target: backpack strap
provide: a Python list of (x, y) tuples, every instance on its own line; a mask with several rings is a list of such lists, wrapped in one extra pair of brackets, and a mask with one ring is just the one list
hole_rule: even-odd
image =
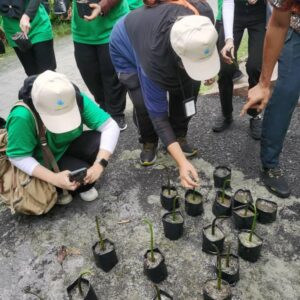
[(49, 148), (47, 143), (46, 134), (46, 130), (44, 125), (41, 120), (39, 115), (28, 105), (24, 102), (23, 101), (19, 101), (12, 107), (14, 108), (20, 106), (27, 108), (31, 113), (34, 119), (36, 127), (37, 132), (42, 150), (43, 159), (45, 164), (48, 169), (52, 167), (55, 172), (58, 173), (59, 169), (53, 154)]

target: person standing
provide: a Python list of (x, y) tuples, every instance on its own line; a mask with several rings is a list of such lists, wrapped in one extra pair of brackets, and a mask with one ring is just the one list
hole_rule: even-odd
[[(298, 102), (300, 90), (300, 82), (299, 78), (300, 70), (300, 3), (297, 1), (285, 0), (269, 0), (273, 7), (273, 11), (268, 28), (265, 40), (262, 70), (258, 84), (248, 91), (248, 100), (241, 113), (242, 116), (250, 107), (260, 112), (266, 107), (264, 115), (262, 127), (261, 152), (261, 160), (262, 166), (261, 177), (264, 184), (271, 193), (283, 198), (289, 197), (291, 191), (287, 181), (279, 164), (279, 158), (283, 147), (283, 143), (290, 123), (293, 112)], [(271, 93), (271, 78), (274, 67), (278, 60), (278, 78), (274, 88), (273, 93)]]
[[(28, 76), (38, 74), (48, 70), (56, 70), (56, 62), (53, 45), (53, 38), (52, 29), (49, 17), (44, 7), (39, 0), (30, 0), (20, 1), (20, 7), (15, 8), (10, 5), (4, 0), (0, 6), (0, 15), (2, 15), (3, 21), (3, 28), (9, 44), (13, 48), (21, 63), (25, 71)], [(21, 31), (27, 36), (33, 46), (24, 52), (17, 47), (17, 45), (13, 39), (13, 35)]]
[(113, 67), (109, 53), (109, 40), (112, 29), (117, 20), (129, 11), (127, 0), (115, 0), (109, 1), (103, 0), (98, 3), (90, 4), (92, 14), (83, 18), (79, 16), (77, 8), (76, 1), (73, 1), (72, 20), (72, 31), (75, 53), (75, 58), (77, 66), (86, 85), (94, 97), (96, 102), (115, 119), (119, 126), (121, 131), (127, 128), (124, 113), (126, 102), (126, 88), (119, 82), (118, 77)]
[[(266, 18), (266, 4), (264, 0), (224, 0), (223, 5), (223, 20), (225, 35), (224, 46), (221, 52), (223, 60), (221, 64), (221, 69), (218, 81), (222, 114), (217, 118), (213, 127), (213, 132), (221, 132), (229, 127), (233, 120), (232, 111), (233, 113), (233, 76), (237, 63), (236, 58), (238, 49), (240, 45), (245, 29), (247, 29), (249, 34), (248, 53), (248, 58), (246, 68), (249, 79), (249, 86), (250, 88), (256, 85), (259, 79), (262, 60), (263, 43), (265, 34)], [(253, 139), (260, 139), (261, 133), (261, 118), (255, 110), (249, 110), (248, 113), (251, 117), (250, 122), (250, 133)]]

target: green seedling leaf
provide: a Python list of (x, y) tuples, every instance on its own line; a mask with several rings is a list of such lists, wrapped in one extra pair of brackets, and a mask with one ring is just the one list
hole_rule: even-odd
[(144, 220), (144, 223), (149, 226), (150, 234), (150, 245), (151, 261), (153, 262), (155, 261), (154, 252), (154, 239), (153, 228), (153, 224), (148, 220)]

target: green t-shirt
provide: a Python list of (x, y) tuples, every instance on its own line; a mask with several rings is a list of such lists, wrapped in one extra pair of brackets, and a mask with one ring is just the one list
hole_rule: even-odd
[(141, 0), (127, 0), (129, 7), (129, 8), (131, 11), (136, 9), (144, 5), (143, 1)]
[(218, 13), (216, 19), (217, 20), (219, 21), (222, 20), (222, 12), (223, 0), (218, 0)]
[(77, 10), (76, 1), (73, 1), (72, 20), (72, 24), (71, 26), (73, 38), (74, 41), (80, 43), (94, 45), (102, 44), (106, 44), (109, 42), (109, 38), (114, 25), (121, 17), (129, 12), (127, 0), (121, 0), (116, 6), (112, 8), (106, 16), (99, 16), (92, 21), (86, 21), (79, 17)]
[[(43, 162), (42, 153), (34, 119), (31, 112), (27, 108), (19, 106), (13, 109), (7, 119), (8, 143), (6, 153), (8, 157), (33, 157), (42, 164)], [(82, 123), (78, 128), (66, 133), (58, 134), (46, 131), (46, 136), (49, 147), (57, 161), (61, 158), (72, 141), (79, 137), (83, 131), (83, 123), (90, 129), (95, 130), (109, 119), (110, 115), (102, 110), (98, 105), (82, 93), (83, 99), (83, 110), (81, 113)]]
[[(31, 27), (28, 36), (32, 44), (35, 44), (40, 42), (47, 41), (53, 39), (52, 29), (50, 20), (45, 8), (41, 3), (35, 16), (30, 23)], [(3, 28), (7, 38), (8, 42), (11, 47), (16, 47), (16, 45), (12, 38), (13, 35), (18, 32), (21, 32), (20, 25), (19, 27), (20, 20), (3, 16)], [(28, 0), (25, 5), (26, 7), (28, 4)]]

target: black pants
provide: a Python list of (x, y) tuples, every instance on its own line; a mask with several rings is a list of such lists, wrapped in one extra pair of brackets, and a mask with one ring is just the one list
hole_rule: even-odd
[[(266, 6), (263, 0), (258, 0), (257, 5), (247, 5), (248, 1), (237, 3), (235, 3), (235, 10), (233, 31), (235, 51), (235, 57), (237, 57), (237, 52), (241, 42), (245, 29), (247, 29), (249, 37), (248, 46), (248, 59), (246, 65), (246, 69), (249, 79), (249, 89), (258, 83), (261, 71), (263, 47), (265, 34), (266, 18)], [(218, 81), (221, 105), (223, 115), (226, 117), (231, 115), (233, 111), (232, 99), (233, 95), (233, 75), (236, 68), (233, 64), (227, 64), (221, 60), (221, 68)], [(222, 22), (218, 22), (217, 26), (219, 34), (218, 47), (221, 50), (224, 46), (224, 31)], [(248, 110), (248, 114), (252, 116), (258, 115), (255, 109)]]
[[(81, 136), (74, 140), (70, 145), (65, 153), (58, 162), (58, 166), (61, 171), (67, 170), (72, 171), (85, 167), (88, 168), (93, 165), (96, 159), (97, 155), (99, 151), (100, 141), (100, 133), (96, 131), (84, 131)], [(78, 188), (74, 193), (79, 193), (84, 192), (92, 188), (95, 183), (83, 185)]]
[[(158, 137), (155, 131), (151, 120), (146, 109), (137, 73), (126, 74), (120, 72), (119, 77), (120, 81), (125, 85), (127, 89), (134, 106), (134, 121), (138, 128), (140, 135), (140, 143), (147, 143), (145, 142), (155, 143), (158, 141)], [(185, 137), (187, 133), (190, 118), (185, 118), (183, 104), (183, 92), (181, 88), (169, 92), (169, 120), (176, 137)], [(195, 97), (196, 100), (198, 95), (201, 83), (191, 80), (184, 86), (184, 93), (186, 98)]]
[(39, 74), (47, 70), (55, 71), (56, 67), (56, 62), (53, 45), (53, 39), (48, 41), (40, 42), (33, 45), (30, 49), (25, 52), (23, 52), (16, 47), (14, 49), (28, 77), (29, 76)]
[(118, 77), (112, 64), (109, 52), (109, 44), (97, 45), (91, 45), (74, 42), (75, 52), (75, 57), (78, 68), (85, 83), (99, 105), (113, 117), (124, 116), (124, 112), (126, 103), (126, 88), (119, 82)]

